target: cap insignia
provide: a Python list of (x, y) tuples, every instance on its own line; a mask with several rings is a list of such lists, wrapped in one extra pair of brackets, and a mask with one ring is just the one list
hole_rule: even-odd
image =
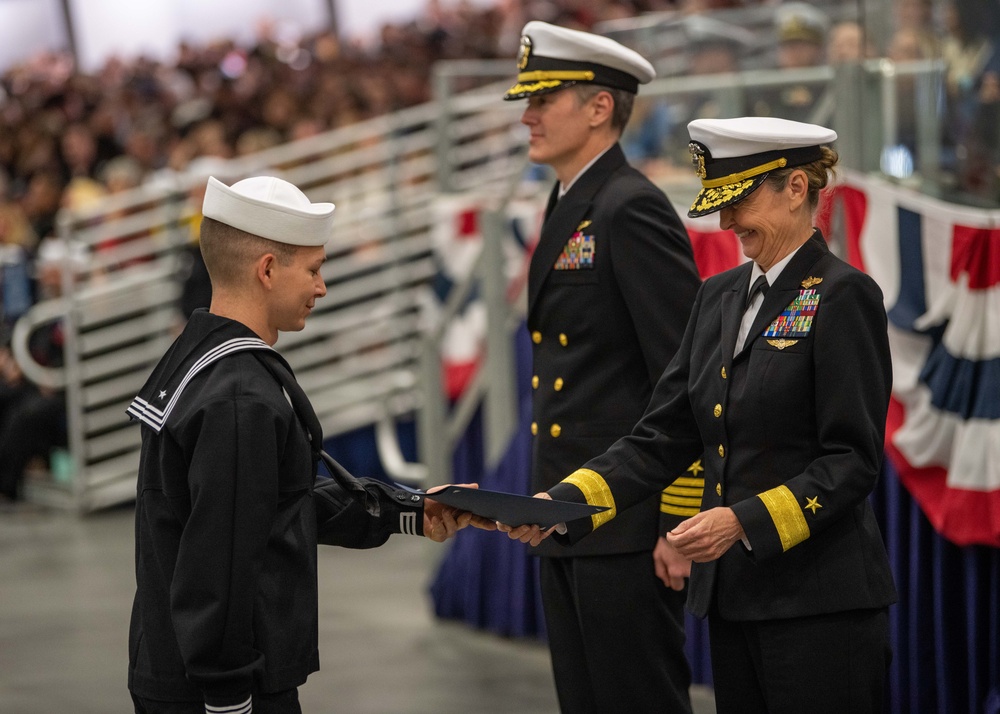
[(818, 278), (810, 276), (801, 282), (801, 288), (808, 289), (823, 282), (823, 278)]
[(532, 48), (532, 42), (529, 36), (523, 35), (520, 41), (520, 45), (517, 57), (517, 68), (520, 70), (524, 70), (527, 66)]
[(705, 157), (705, 151), (703, 146), (696, 142), (690, 142), (688, 146), (691, 157), (692, 164), (695, 168), (696, 174), (700, 179), (706, 178)]

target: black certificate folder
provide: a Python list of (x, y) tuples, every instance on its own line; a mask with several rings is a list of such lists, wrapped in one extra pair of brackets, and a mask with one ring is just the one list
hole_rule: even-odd
[(562, 501), (544, 499), (521, 495), (459, 486), (451, 486), (426, 496), (436, 501), (511, 526), (516, 526), (528, 524), (549, 528), (557, 524), (591, 516), (606, 510), (606, 507)]

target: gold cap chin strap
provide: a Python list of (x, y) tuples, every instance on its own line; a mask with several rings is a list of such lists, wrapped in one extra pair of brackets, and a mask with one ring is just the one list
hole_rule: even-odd
[(529, 82), (539, 82), (556, 80), (561, 81), (593, 81), (595, 77), (595, 73), (589, 70), (571, 71), (569, 70), (563, 71), (535, 70), (537, 71), (523, 72), (518, 74), (517, 81), (522, 83)]

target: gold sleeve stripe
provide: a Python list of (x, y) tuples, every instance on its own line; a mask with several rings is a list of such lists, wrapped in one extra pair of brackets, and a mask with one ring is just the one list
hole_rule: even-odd
[(784, 551), (786, 551), (810, 537), (810, 530), (800, 507), (795, 497), (786, 486), (780, 486), (758, 495), (769, 512), (776, 528)]
[(661, 503), (695, 507), (700, 507), (702, 500), (700, 493), (697, 497), (686, 497), (666, 495), (661, 496)]
[(692, 487), (702, 489), (704, 486), (704, 478), (696, 477), (678, 477), (670, 486)]
[(615, 517), (617, 513), (613, 496), (608, 485), (602, 476), (596, 472), (589, 469), (579, 469), (564, 480), (580, 489), (589, 505), (609, 507), (609, 510), (592, 515), (592, 526), (594, 530)]
[(703, 493), (703, 487), (695, 488), (684, 488), (675, 486), (671, 486), (663, 491), (663, 495), (688, 496), (701, 498)]
[(700, 512), (700, 508), (694, 508), (680, 507), (667, 504), (661, 504), (660, 511), (667, 514), (671, 515), (687, 517), (691, 517), (696, 515)]

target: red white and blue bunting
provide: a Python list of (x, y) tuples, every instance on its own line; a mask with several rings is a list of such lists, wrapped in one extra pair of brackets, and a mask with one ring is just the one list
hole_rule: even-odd
[(848, 260), (877, 279), (885, 296), (893, 363), (894, 382), (887, 428), (886, 450), (905, 484), (937, 531), (957, 545), (979, 544), (1000, 547), (1000, 211), (955, 206), (868, 176), (848, 175), (847, 181), (835, 190), (831, 217), (842, 216)]

